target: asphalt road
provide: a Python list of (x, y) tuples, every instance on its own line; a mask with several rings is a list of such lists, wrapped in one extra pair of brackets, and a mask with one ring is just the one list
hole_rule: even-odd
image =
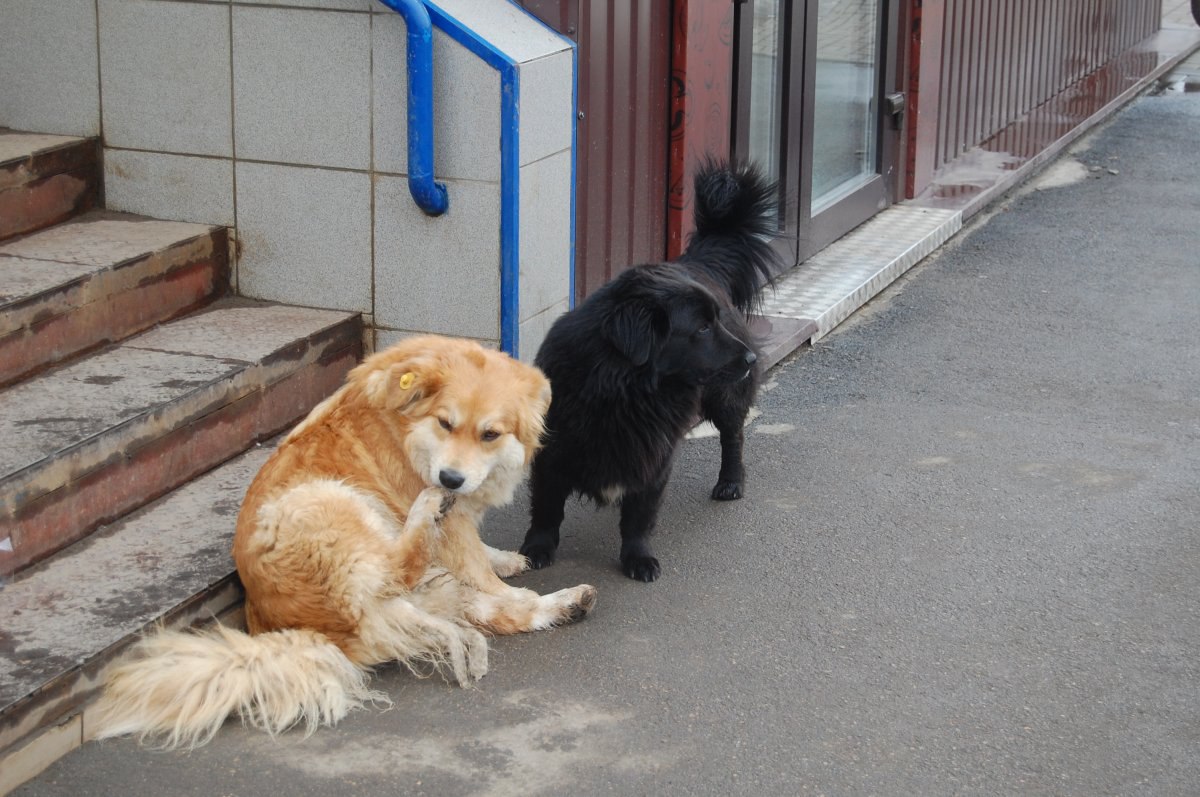
[[(639, 795), (963, 794), (1176, 795), (1200, 793), (1200, 132), (1200, 93), (1141, 98), (1076, 152), (1056, 173), (1081, 180), (1013, 196), (820, 343), (774, 369), (747, 438), (748, 496), (730, 505), (707, 500), (718, 467), (715, 438), (689, 440), (679, 458), (656, 540), (664, 576), (650, 586), (618, 573), (616, 514), (572, 505), (557, 565), (518, 580), (542, 591), (587, 581), (600, 588), (596, 613), (578, 626), (494, 642), (491, 673), (472, 691), (385, 667), (375, 682), (395, 699), (394, 708), (358, 711), (336, 729), (272, 739), (230, 723), (210, 746), (194, 752), (154, 753), (124, 741), (85, 745), (18, 792), (25, 795)], [(524, 507), (519, 503), (489, 517), (488, 540), (516, 548), (524, 531)]]

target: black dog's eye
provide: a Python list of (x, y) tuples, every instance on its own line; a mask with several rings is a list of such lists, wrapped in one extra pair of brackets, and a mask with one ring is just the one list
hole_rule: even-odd
[(447, 431), (452, 431), (453, 427), (451, 423), (447, 420), (439, 417), (438, 421), (442, 428)]
[(492, 430), (488, 430), (483, 432), (481, 436), (481, 440), (485, 442), (489, 442), (493, 441), (497, 439), (501, 436), (499, 432)]
[(713, 326), (711, 323), (706, 323), (697, 330), (697, 335), (707, 335), (712, 332)]

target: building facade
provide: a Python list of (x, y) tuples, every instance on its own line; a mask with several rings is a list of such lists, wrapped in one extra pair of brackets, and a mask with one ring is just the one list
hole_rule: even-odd
[(406, 20), (380, 0), (55, 0), (10, 0), (0, 7), (0, 25), (16, 34), (0, 53), (0, 127), (102, 137), (107, 207), (169, 219), (226, 225), (236, 243), (235, 291), (251, 298), (362, 312), (374, 346), (417, 331), (474, 337), (530, 360), (552, 320), (626, 266), (677, 255), (690, 229), (690, 175), (708, 154), (755, 160), (780, 183), (780, 243), (789, 266), (802, 263), (885, 209), (903, 203), (971, 211), (1043, 161), (1195, 46), (1196, 30), (1163, 28), (1164, 0), (737, 0), (424, 0), (432, 23), (433, 177), (447, 188), (448, 210), (435, 216), (420, 209), (409, 195)]

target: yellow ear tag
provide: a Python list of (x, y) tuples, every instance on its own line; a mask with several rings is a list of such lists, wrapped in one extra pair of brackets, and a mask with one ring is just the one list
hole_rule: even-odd
[(407, 390), (411, 388), (417, 376), (412, 372), (406, 372), (399, 378), (399, 387), (403, 390)]

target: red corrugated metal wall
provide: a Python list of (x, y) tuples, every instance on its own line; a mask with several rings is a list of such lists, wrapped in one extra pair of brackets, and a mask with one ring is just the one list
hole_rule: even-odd
[(986, 140), (1155, 32), (1160, 27), (1162, 0), (952, 0), (945, 2), (913, 0), (913, 69), (911, 91), (919, 115), (912, 129), (909, 195), (920, 192), (935, 170), (954, 160), (966, 150)]
[(520, 0), (520, 5), (578, 43), (578, 143), (576, 169), (576, 298), (582, 298), (632, 264), (663, 259), (666, 251), (666, 226), (671, 4), (670, 0), (624, 0), (620, 2), (582, 2), (578, 0)]

